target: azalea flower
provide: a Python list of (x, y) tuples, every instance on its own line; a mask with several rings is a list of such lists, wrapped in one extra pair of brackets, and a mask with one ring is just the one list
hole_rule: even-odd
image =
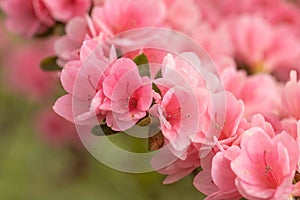
[(237, 177), (235, 182), (239, 192), (245, 197), (251, 199), (287, 199), (292, 191), (292, 182), (298, 162), (299, 154), (299, 147), (297, 141), (288, 134), (284, 132), (279, 134), (272, 138), (261, 129), (257, 128), (253, 128), (248, 130), (242, 140), (241, 147), (241, 154), (231, 162), (231, 167), (233, 171), (237, 176)]

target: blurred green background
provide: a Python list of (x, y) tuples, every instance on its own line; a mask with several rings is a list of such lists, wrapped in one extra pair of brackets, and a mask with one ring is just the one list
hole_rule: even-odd
[(0, 143), (0, 156), (1, 160), (0, 169), (0, 199), (9, 200), (33, 200), (38, 199), (51, 200), (53, 199), (60, 200), (73, 199), (71, 200), (115, 199), (137, 199), (141, 200), (154, 199), (181, 199), (202, 199), (200, 193), (196, 191), (192, 185), (192, 177), (187, 177), (177, 183), (170, 185), (162, 185), (163, 176), (155, 172), (143, 174), (131, 174), (119, 172), (109, 168), (103, 165), (84, 150), (81, 152), (72, 151), (66, 147), (54, 147), (47, 144), (38, 137), (32, 126), (33, 115), (37, 107), (32, 103), (28, 102), (20, 96), (10, 94), (0, 86), (0, 100), (1, 98), (0, 110), (1, 114), (0, 119), (1, 132)]

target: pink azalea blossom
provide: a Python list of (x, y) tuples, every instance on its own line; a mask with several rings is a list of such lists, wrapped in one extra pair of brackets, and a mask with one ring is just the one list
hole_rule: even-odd
[[(92, 118), (97, 116), (99, 121), (105, 119), (108, 126), (117, 131), (125, 130), (133, 126), (137, 121), (145, 116), (152, 102), (152, 86), (149, 78), (140, 76), (137, 65), (131, 60), (127, 58), (123, 58), (116, 60), (113, 64), (109, 65), (109, 61), (116, 58), (114, 47), (110, 53), (110, 58), (106, 58), (101, 48), (97, 46), (97, 42), (93, 40), (89, 40), (84, 42), (80, 52), (80, 60), (68, 62), (62, 72), (61, 78), (64, 88), (70, 93), (58, 99), (53, 109), (62, 116), (71, 121), (81, 123)], [(72, 103), (79, 106), (78, 110), (72, 106)]]
[(7, 29), (13, 32), (27, 37), (31, 37), (37, 34), (41, 34), (45, 32), (48, 28), (54, 25), (54, 21), (43, 1), (44, 0), (2, 0), (0, 4), (2, 9), (7, 16), (7, 18), (5, 22)]
[(84, 16), (88, 11), (91, 5), (91, 0), (43, 0), (49, 11), (51, 15), (55, 20), (63, 22), (66, 22), (72, 18), (76, 16)]
[(290, 135), (284, 132), (277, 135), (273, 138), (271, 138), (261, 129), (257, 128), (253, 128), (244, 133), (245, 135), (242, 140), (241, 147), (242, 152), (238, 157), (231, 162), (231, 167), (233, 171), (237, 176), (235, 183), (240, 193), (245, 197), (251, 199), (287, 199), (292, 191), (292, 180), (298, 163), (299, 153), (299, 145)]
[(160, 104), (155, 105), (151, 108), (150, 112), (153, 116), (157, 117), (160, 121), (160, 130), (161, 128), (163, 134), (166, 138), (166, 139), (170, 141), (172, 145), (175, 149), (184, 150), (189, 146), (189, 140), (186, 136), (182, 136), (178, 134), (181, 122), (181, 107), (179, 101), (177, 97), (174, 89), (169, 89), (163, 97)]
[(122, 131), (126, 130), (130, 128), (140, 119), (146, 116), (146, 114), (149, 109), (152, 102), (152, 85), (148, 77), (141, 77), (139, 73), (137, 65), (131, 60), (127, 58), (120, 58), (111, 66), (110, 73), (103, 81), (103, 93), (109, 100), (106, 105), (100, 104), (99, 108), (109, 111), (106, 116), (106, 122), (113, 130)]
[[(90, 110), (90, 105), (93, 98), (96, 94), (102, 87), (97, 87), (101, 78), (102, 82), (105, 75), (104, 73), (110, 60), (116, 59), (114, 58), (117, 56), (112, 53), (110, 58), (106, 58), (102, 49), (102, 48), (96, 46), (93, 40), (89, 40), (84, 43), (80, 51), (80, 56), (79, 60), (69, 61), (65, 66), (62, 71), (61, 76), (61, 81), (64, 88), (69, 94), (63, 96), (58, 99), (53, 107), (54, 111), (66, 119), (74, 123), (74, 115), (75, 118), (84, 113), (87, 113), (85, 118), (89, 118), (95, 116), (94, 110)], [(73, 108), (72, 103), (73, 99), (74, 100), (78, 101), (76, 108)], [(113, 47), (112, 52), (116, 50)]]
[(58, 39), (55, 43), (54, 47), (55, 51), (59, 58), (58, 62), (62, 67), (67, 61), (79, 59), (80, 49), (81, 46), (85, 38), (88, 31), (88, 25), (85, 19), (84, 18), (76, 17), (68, 22), (65, 29), (66, 34)]
[[(256, 128), (258, 127), (260, 128), (272, 138), (276, 135), (275, 131), (272, 124), (266, 120), (264, 116), (260, 114), (256, 114), (251, 116), (251, 119), (247, 120), (245, 118), (243, 119), (242, 120), (240, 124), (239, 129), (240, 132), (244, 132), (249, 129), (256, 127)], [(241, 137), (243, 137), (243, 134), (241, 134)], [(283, 130), (279, 131), (282, 132), (282, 131)]]
[(243, 87), (247, 79), (247, 75), (245, 71), (234, 69), (236, 68), (229, 68), (221, 71), (221, 79), (223, 83), (224, 87), (224, 89), (232, 93), (235, 97), (240, 98)]
[[(158, 170), (159, 173), (167, 175), (166, 179), (162, 182), (165, 184), (170, 184), (176, 182), (184, 177), (188, 175), (200, 165), (199, 153), (198, 148), (193, 145), (192, 145), (188, 148), (187, 153), (187, 157), (184, 159), (182, 159), (175, 157), (173, 162), (163, 168)], [(159, 154), (157, 154), (152, 161), (152, 163), (154, 167), (159, 164), (156, 157), (162, 156)]]
[(214, 98), (222, 98), (223, 94), (225, 98), (225, 115), (223, 120), (222, 117), (217, 115), (211, 117), (215, 118), (216, 123), (216, 127), (221, 129), (220, 136), (219, 134), (218, 139), (221, 145), (230, 146), (231, 146), (234, 141), (239, 137), (238, 130), (241, 121), (244, 116), (245, 111), (245, 107), (242, 100), (238, 100), (230, 93), (225, 91), (225, 94), (220, 93), (215, 96)]
[(162, 100), (151, 108), (151, 113), (160, 120), (160, 127), (164, 136), (165, 136), (170, 144), (169, 147), (172, 152), (181, 159), (186, 159), (186, 151), (192, 141), (194, 142), (201, 143), (205, 138), (205, 131), (207, 131), (212, 117), (206, 114), (210, 100), (210, 92), (214, 92), (218, 88), (219, 82), (215, 75), (203, 68), (200, 60), (194, 53), (186, 52), (174, 57), (173, 55), (169, 54), (164, 58), (162, 70), (162, 78), (154, 81), (161, 90)]
[(235, 181), (236, 177), (235, 173), (231, 170), (230, 165), (232, 161), (240, 154), (241, 150), (237, 146), (233, 146), (225, 150), (223, 150), (216, 153), (212, 159), (211, 169), (205, 169), (199, 173), (194, 179), (194, 185), (199, 191), (205, 193), (203, 194), (209, 195), (204, 199), (208, 200), (221, 199), (227, 200), (240, 199), (242, 196), (238, 191), (235, 185)]

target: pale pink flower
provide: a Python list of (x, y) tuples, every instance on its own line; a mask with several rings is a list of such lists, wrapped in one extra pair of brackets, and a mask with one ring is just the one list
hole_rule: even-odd
[[(192, 145), (188, 148), (187, 153), (187, 155), (185, 159), (181, 159), (177, 157), (173, 157), (174, 161), (163, 168), (158, 170), (159, 173), (167, 175), (166, 179), (162, 182), (165, 184), (170, 184), (176, 182), (181, 179), (188, 175), (194, 170), (198, 167), (200, 166), (199, 152), (198, 148), (193, 145)], [(165, 154), (160, 156), (159, 152), (154, 158), (152, 161), (152, 165), (155, 167), (160, 164), (159, 159), (162, 159), (162, 156), (166, 156)], [(159, 157), (161, 158), (156, 158)]]
[[(255, 114), (251, 116), (251, 119), (247, 120), (244, 117), (241, 122), (238, 129), (239, 132), (244, 132), (249, 129), (256, 127), (258, 127), (260, 128), (272, 138), (276, 135), (275, 131), (272, 124), (266, 120), (264, 116), (260, 114)], [(241, 137), (243, 137), (243, 134), (240, 134)], [(282, 132), (282, 129), (279, 131)]]
[(247, 75), (245, 71), (241, 70), (238, 70), (234, 68), (229, 68), (222, 70), (220, 76), (223, 83), (224, 89), (232, 93), (235, 97), (239, 98), (241, 97), (241, 93), (243, 89), (243, 87), (247, 79)]
[(245, 132), (245, 137), (242, 138), (241, 147), (242, 152), (238, 157), (231, 162), (231, 167), (233, 171), (237, 176), (235, 183), (240, 193), (245, 197), (251, 199), (287, 199), (292, 191), (292, 180), (298, 163), (299, 153), (299, 146), (296, 140), (295, 140), (288, 134), (284, 132), (281, 133), (272, 138), (261, 129), (259, 128), (252, 128)]
[[(245, 112), (245, 107), (243, 101), (239, 100), (236, 99), (231, 93), (227, 92), (220, 92), (222, 93), (218, 93), (212, 98), (222, 99), (225, 101), (224, 105), (225, 109), (224, 110), (224, 114), (220, 113), (214, 116), (210, 116), (215, 120), (216, 126), (216, 128), (221, 129), (220, 133), (218, 136), (219, 144), (227, 146), (231, 146), (234, 141), (239, 137), (238, 130), (241, 121), (244, 116)], [(213, 113), (209, 114), (213, 115)], [(214, 108), (209, 108), (212, 109)]]
[(120, 58), (113, 63), (110, 70), (110, 74), (104, 79), (103, 84), (103, 95), (109, 99), (105, 106), (100, 104), (99, 109), (108, 111), (106, 118), (106, 122), (113, 130), (122, 131), (126, 130), (130, 128), (135, 125), (138, 120), (146, 116), (152, 102), (152, 85), (148, 77), (141, 77), (137, 66), (131, 59), (125, 58)]
[(212, 159), (211, 169), (205, 169), (202, 171), (195, 177), (193, 182), (195, 187), (201, 192), (209, 196), (204, 199), (208, 200), (221, 199), (228, 200), (239, 199), (242, 197), (235, 186), (235, 182), (236, 176), (230, 167), (231, 161), (235, 159), (239, 155), (241, 151), (238, 146), (232, 146), (225, 150), (222, 150), (216, 153)]
[(186, 155), (186, 151), (192, 141), (199, 143), (203, 142), (205, 135), (202, 134), (208, 130), (209, 124), (211, 120), (210, 116), (206, 114), (207, 109), (210, 102), (210, 92), (214, 92), (219, 87), (219, 81), (215, 75), (204, 68), (196, 54), (190, 52), (186, 52), (176, 56), (169, 54), (164, 58), (162, 70), (162, 78), (154, 81), (161, 90), (162, 100), (151, 108), (151, 113), (160, 120), (160, 127), (164, 136), (170, 143), (169, 147), (172, 152), (181, 159), (185, 159)]
[(55, 105), (54, 103), (53, 109), (57, 114), (70, 122), (74, 123), (74, 119), (73, 112), (72, 107), (73, 109), (72, 102), (72, 95), (68, 94), (63, 96), (62, 96), (56, 100)]
[[(300, 140), (300, 121), (295, 120), (297, 119), (291, 118), (286, 118), (282, 120), (281, 119), (282, 127), (283, 131), (285, 131), (291, 135), (294, 139), (299, 140)], [(299, 144), (300, 146), (300, 143)]]
[(58, 21), (65, 22), (69, 21), (71, 19), (76, 16), (84, 16), (88, 11), (91, 5), (91, 0), (43, 0), (43, 1), (49, 10), (50, 13), (53, 18)]
[[(89, 118), (97, 116), (94, 110), (90, 110), (90, 106), (93, 99), (96, 94), (102, 87), (99, 86), (99, 82), (103, 81), (105, 75), (105, 71), (108, 67), (109, 61), (115, 59), (116, 56), (112, 53), (110, 58), (106, 58), (103, 51), (101, 47), (96, 47), (93, 40), (89, 40), (84, 43), (80, 51), (80, 59), (71, 61), (67, 63), (62, 71), (61, 76), (61, 81), (64, 88), (69, 94), (63, 96), (58, 99), (53, 107), (54, 111), (66, 119), (74, 123), (74, 116), (76, 122), (89, 119)], [(72, 103), (76, 102), (76, 108), (73, 108)], [(81, 114), (81, 120), (77, 119)], [(116, 50), (113, 47), (112, 52)], [(103, 119), (103, 116), (99, 117)], [(85, 113), (83, 117), (82, 115)]]
[[(297, 141), (300, 149), (300, 120), (298, 120), (298, 121), (293, 118), (286, 118), (281, 121), (283, 129), (283, 131), (285, 131), (289, 134)], [(297, 171), (300, 172), (300, 156), (299, 159)]]
[[(170, 151), (177, 157), (182, 160), (186, 160), (188, 155), (188, 149), (192, 142), (197, 138), (197, 134), (201, 131), (202, 126), (207, 123), (204, 120), (205, 116), (200, 117), (199, 113), (203, 113), (202, 108), (207, 107), (208, 103), (202, 102), (204, 105), (200, 104), (197, 100), (197, 96), (192, 92), (188, 92), (188, 90), (181, 88), (181, 89), (173, 85), (169, 82), (164, 79), (158, 79), (155, 83), (160, 89), (162, 97), (157, 103), (151, 107), (150, 112), (151, 115), (159, 120), (160, 124), (160, 129), (165, 138), (165, 143)], [(202, 96), (206, 99), (208, 97)]]
[(28, 37), (32, 37), (32, 36), (44, 33), (47, 29), (54, 25), (54, 21), (49, 12), (49, 11), (42, 0), (2, 0), (0, 3), (2, 9), (7, 16), (5, 23), (7, 28), (12, 32)]
[(79, 59), (80, 53), (80, 48), (88, 32), (88, 25), (85, 19), (85, 18), (76, 17), (69, 21), (66, 26), (65, 30), (66, 34), (58, 39), (57, 40), (54, 45), (54, 49), (56, 54), (59, 58), (58, 63), (62, 66), (68, 61), (72, 60), (76, 60)]
[(283, 90), (282, 97), (282, 101), (284, 109), (288, 111), (289, 115), (297, 119), (298, 121), (300, 118), (300, 105), (299, 101), (300, 97), (300, 81), (298, 80), (297, 79), (297, 74), (295, 71), (291, 71), (290, 74), (290, 80), (285, 86)]
[(188, 140), (188, 135), (183, 135), (178, 133), (179, 131), (182, 118), (181, 107), (180, 103), (177, 96), (176, 97), (175, 89), (171, 87), (164, 95), (160, 103), (155, 105), (151, 108), (150, 112), (153, 116), (158, 118), (160, 122), (160, 128), (162, 131), (162, 133), (167, 140), (171, 143), (172, 147), (181, 151), (185, 151), (188, 146), (189, 146), (190, 142), (189, 138)]

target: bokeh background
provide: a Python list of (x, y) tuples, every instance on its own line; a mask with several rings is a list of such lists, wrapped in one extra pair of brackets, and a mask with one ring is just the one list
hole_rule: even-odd
[[(51, 108), (56, 98), (61, 95), (62, 91), (56, 72), (43, 72), (38, 66), (41, 58), (37, 57), (31, 58), (32, 46), (39, 46), (30, 41), (25, 41), (18, 37), (7, 33), (3, 26), (3, 15), (0, 19), (0, 119), (0, 200), (33, 200), (37, 199), (52, 200), (65, 200), (126, 199), (135, 200), (162, 199), (166, 200), (203, 199), (202, 195), (192, 186), (193, 176), (187, 177), (173, 185), (162, 185), (164, 177), (156, 172), (141, 174), (130, 174), (116, 171), (105, 166), (95, 159), (84, 149), (74, 133), (74, 127), (53, 113)], [(41, 44), (38, 51), (42, 54), (47, 52), (45, 45)], [(115, 141), (120, 142), (122, 138), (112, 136)]]

